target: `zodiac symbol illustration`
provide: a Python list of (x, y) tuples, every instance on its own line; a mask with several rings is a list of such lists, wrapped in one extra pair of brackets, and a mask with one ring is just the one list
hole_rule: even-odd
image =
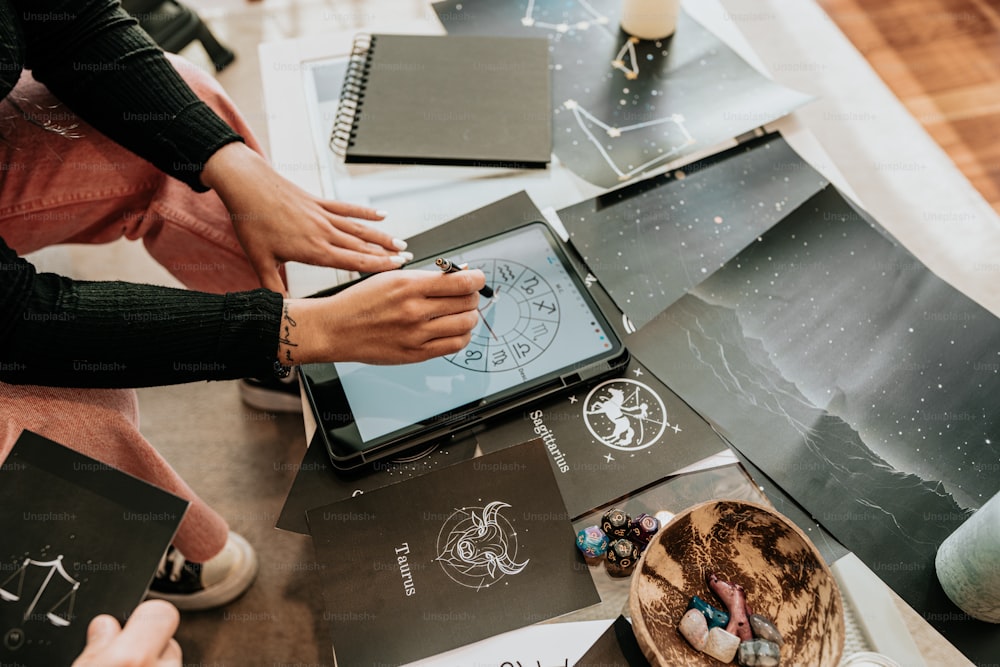
[(439, 532), (437, 543), (438, 561), (449, 578), (461, 585), (478, 590), (490, 586), (506, 576), (520, 574), (531, 560), (516, 561), (518, 546), (516, 530), (500, 512), (511, 505), (501, 501), (492, 501), (484, 507), (465, 507), (454, 511), (444, 523)]
[[(63, 555), (49, 561), (41, 561), (26, 557), (19, 568), (0, 583), (0, 600), (12, 603), (20, 602), (27, 595), (31, 598), (22, 618), (25, 621), (34, 617), (34, 612), (50, 585), (66, 584), (70, 586), (69, 590), (52, 604), (44, 603), (49, 605), (41, 617), (56, 627), (66, 627), (72, 623), (76, 593), (81, 583), (68, 574), (63, 566)], [(29, 567), (38, 567), (47, 570), (37, 590), (25, 592), (25, 582)], [(53, 580), (56, 573), (61, 578)]]
[(668, 424), (665, 406), (659, 396), (645, 384), (626, 378), (606, 381), (593, 389), (584, 402), (583, 412), (587, 428), (596, 439), (611, 448), (628, 451), (643, 449), (653, 444), (660, 438)]

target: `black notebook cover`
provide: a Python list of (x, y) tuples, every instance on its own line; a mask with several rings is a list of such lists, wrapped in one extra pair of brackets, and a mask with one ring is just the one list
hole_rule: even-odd
[(331, 138), (331, 148), (348, 162), (408, 163), (525, 168), (542, 168), (549, 162), (552, 148), (552, 121), (548, 42), (543, 38), (433, 36), (379, 34), (356, 37)]
[(0, 487), (3, 510), (0, 514), (0, 664), (30, 667), (69, 665), (84, 648), (88, 624), (96, 614), (113, 614), (122, 624), (143, 598), (157, 566), (187, 509), (188, 502), (127, 474), (25, 430), (0, 468)]

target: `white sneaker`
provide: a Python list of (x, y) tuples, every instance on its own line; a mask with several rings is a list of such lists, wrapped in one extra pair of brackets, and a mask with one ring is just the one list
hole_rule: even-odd
[(147, 598), (166, 600), (182, 611), (199, 611), (222, 606), (231, 602), (244, 593), (254, 581), (259, 568), (256, 552), (244, 538), (231, 530), (226, 544), (220, 553), (204, 563), (189, 562), (175, 547), (170, 546), (162, 559), (151, 585)]

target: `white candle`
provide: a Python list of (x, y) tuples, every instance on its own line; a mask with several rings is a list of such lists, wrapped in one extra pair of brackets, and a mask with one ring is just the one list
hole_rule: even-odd
[(936, 555), (936, 574), (946, 594), (957, 606), (974, 618), (993, 623), (1000, 623), (1000, 492), (989, 500), (942, 543)]
[(676, 28), (677, 18), (679, 10), (680, 0), (624, 0), (620, 27), (627, 33), (640, 39), (652, 40), (665, 38), (673, 34)]

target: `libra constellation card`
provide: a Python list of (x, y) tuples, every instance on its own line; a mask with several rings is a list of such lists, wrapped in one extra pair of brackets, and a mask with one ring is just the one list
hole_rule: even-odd
[(92, 617), (107, 612), (123, 622), (142, 599), (160, 559), (177, 529), (188, 502), (35, 434), (25, 431), (0, 469), (0, 487), (4, 494), (4, 511), (0, 520), (0, 661), (10, 664), (45, 667), (70, 664), (84, 647), (87, 627)]
[(446, 0), (433, 5), (448, 34), (492, 34), (508, 36), (547, 36), (550, 41), (554, 113), (553, 150), (562, 162), (581, 178), (606, 188), (637, 179), (691, 153), (711, 147), (785, 115), (810, 99), (759, 74), (717, 37), (681, 11), (675, 35), (663, 40), (637, 40), (619, 29), (620, 0)]
[(590, 574), (575, 546), (575, 534), (554, 479), (543, 443), (535, 440), (307, 512), (321, 573), (337, 664), (359, 667), (403, 664), (601, 602)]

